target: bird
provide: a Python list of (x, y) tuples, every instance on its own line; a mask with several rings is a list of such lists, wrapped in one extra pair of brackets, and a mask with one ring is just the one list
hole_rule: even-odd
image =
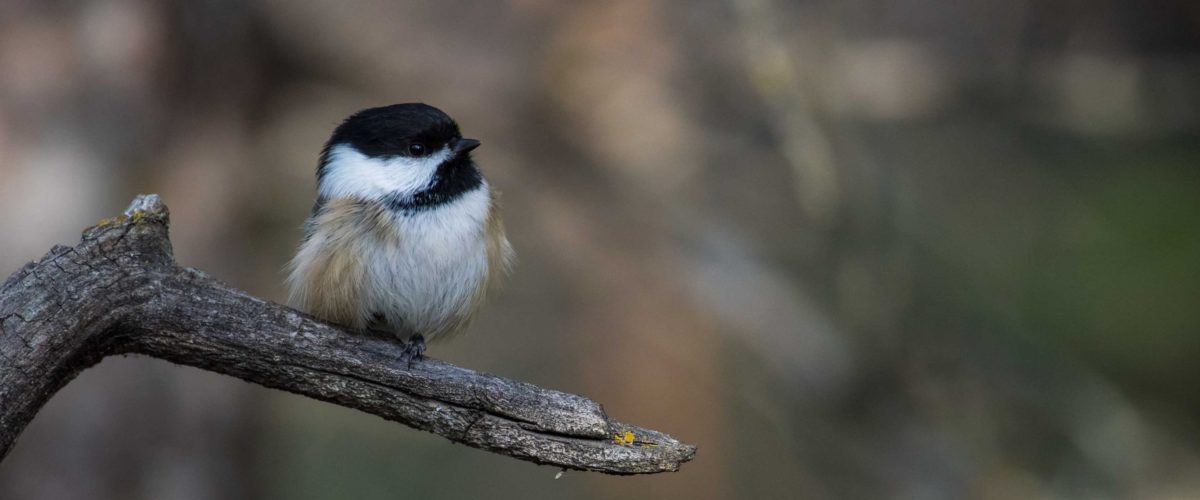
[(482, 142), (463, 137), (455, 120), (440, 109), (423, 103), (404, 103), (364, 109), (349, 116), (336, 127), (320, 153), (316, 173), (316, 199), (298, 249), (287, 270), (288, 304), (319, 319), (361, 331), (389, 336), (404, 342), (403, 355), (411, 360), (423, 357), (426, 340), (449, 337), (465, 329), (489, 294), (510, 271), (516, 254), (507, 238), (496, 191), (492, 189), (471, 155)]

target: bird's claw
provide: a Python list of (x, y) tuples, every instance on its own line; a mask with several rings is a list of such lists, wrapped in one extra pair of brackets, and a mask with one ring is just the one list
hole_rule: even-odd
[(425, 346), (424, 337), (420, 334), (413, 334), (404, 345), (402, 352), (402, 357), (410, 368), (415, 361), (418, 361), (424, 357)]

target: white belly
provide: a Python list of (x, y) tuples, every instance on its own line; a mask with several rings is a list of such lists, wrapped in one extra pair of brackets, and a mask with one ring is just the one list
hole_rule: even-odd
[(411, 214), (394, 216), (398, 238), (371, 247), (364, 259), (366, 267), (364, 298), (370, 313), (382, 315), (400, 336), (419, 332), (428, 338), (453, 331), (464, 325), (479, 304), (488, 274), (488, 260), (486, 227), (490, 201), (489, 191), (478, 189), (465, 194), (458, 200), (432, 209)]

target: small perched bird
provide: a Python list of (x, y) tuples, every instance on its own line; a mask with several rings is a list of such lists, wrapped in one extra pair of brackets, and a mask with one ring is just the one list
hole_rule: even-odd
[(463, 138), (455, 121), (437, 108), (422, 103), (406, 103), (362, 110), (345, 119), (334, 131), (320, 155), (317, 171), (317, 199), (299, 249), (289, 266), (289, 305), (325, 320), (361, 330), (386, 333), (408, 341), (404, 352), (413, 358), (422, 356), (425, 339), (448, 336), (465, 328), (489, 291), (507, 272), (515, 255), (506, 237), (495, 194), (470, 156), (481, 141)]

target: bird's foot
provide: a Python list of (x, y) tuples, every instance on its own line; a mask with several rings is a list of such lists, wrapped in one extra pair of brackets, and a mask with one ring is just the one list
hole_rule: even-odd
[(414, 361), (418, 361), (423, 358), (425, 347), (424, 337), (420, 334), (413, 334), (404, 345), (402, 352), (402, 357), (408, 365), (410, 369)]

